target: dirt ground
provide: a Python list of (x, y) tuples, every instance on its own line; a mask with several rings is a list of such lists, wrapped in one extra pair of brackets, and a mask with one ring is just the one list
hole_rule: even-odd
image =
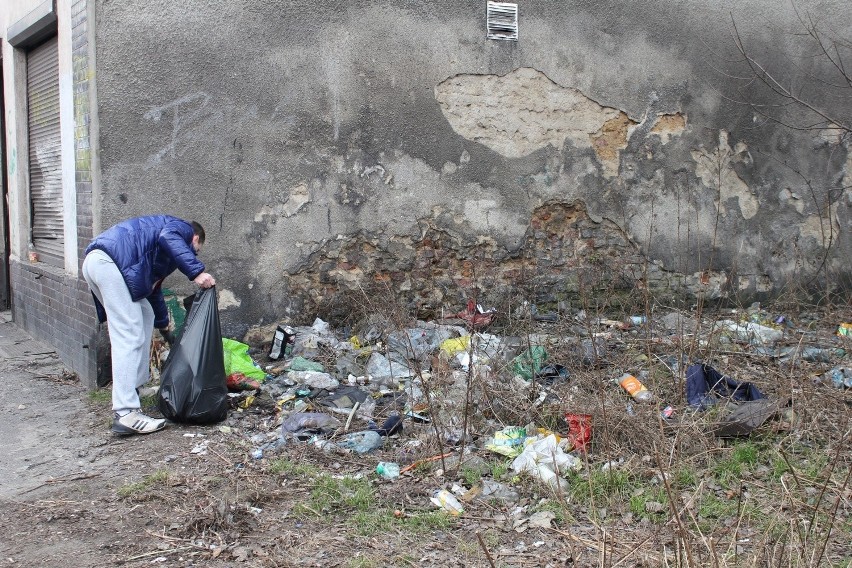
[[(411, 533), (394, 530), (369, 536), (353, 535), (335, 518), (304, 519), (291, 512), (312, 491), (296, 472), (289, 478), (264, 475), (265, 463), (251, 459), (251, 446), (234, 434), (240, 428), (254, 430), (253, 417), (238, 416), (224, 425), (198, 427), (175, 424), (155, 435), (120, 438), (109, 434), (110, 414), (107, 400), (95, 400), (73, 376), (69, 376), (54, 353), (15, 326), (8, 312), (0, 319), (0, 402), (0, 526), (0, 565), (93, 567), (122, 566), (383, 566), (409, 565), (460, 566), (471, 564), (458, 558), (458, 546), (477, 551), (474, 533), (434, 531)], [(296, 463), (308, 458), (336, 474), (367, 474), (381, 457), (330, 456), (304, 447), (293, 447), (282, 453)], [(382, 497), (399, 509), (430, 510), (430, 487), (415, 488), (386, 482), (381, 488)], [(547, 536), (517, 539), (521, 546), (512, 553), (521, 565), (542, 565), (536, 560)], [(158, 487), (141, 487), (151, 478), (158, 480)], [(505, 524), (506, 518), (497, 514), (497, 524)], [(474, 518), (467, 519), (470, 526), (479, 526)], [(136, 486), (140, 494), (126, 494)], [(563, 557), (553, 566), (565, 565)]]
[[(212, 426), (171, 425), (165, 432), (119, 439), (110, 434), (109, 389), (92, 394), (66, 372), (53, 352), (27, 335), (0, 313), (0, 566), (850, 566), (849, 393), (820, 386), (795, 400), (806, 400), (812, 415), (800, 418), (799, 428), (777, 430), (756, 447), (762, 453), (757, 461), (746, 456), (743, 469), (733, 469), (737, 448), (707, 441), (671, 469), (671, 482), (651, 451), (632, 455), (627, 450), (623, 486), (599, 491), (589, 480), (591, 499), (575, 492), (558, 501), (533, 481), (496, 473), (499, 462), (478, 460), (484, 468), (472, 478), (470, 468), (450, 479), (442, 475), (454, 457), (421, 466), (393, 481), (381, 479), (374, 473), (378, 461), (411, 462), (407, 440), (429, 437), (428, 425), (406, 423), (406, 437), (365, 456), (324, 452), (310, 444), (290, 444), (257, 457), (257, 446), (277, 436), (274, 407), (259, 401), (245, 410), (233, 409), (224, 423)], [(428, 499), (437, 488), (465, 482), (468, 489), (481, 478), (498, 478), (519, 489), (519, 501), (468, 500), (460, 518), (438, 512)], [(801, 420), (825, 421), (820, 408), (841, 422), (824, 439), (809, 435)], [(618, 456), (591, 453), (585, 469), (601, 471), (605, 461)], [(766, 511), (786, 511), (779, 525), (759, 523)], [(604, 409), (620, 420), (636, 420), (605, 400)], [(640, 419), (659, 424), (659, 412), (635, 408)], [(677, 518), (667, 515), (666, 498), (683, 503)], [(567, 401), (582, 389), (583, 376), (573, 377)], [(690, 446), (690, 429), (676, 435), (680, 449)], [(706, 462), (706, 456), (716, 452), (728, 461)], [(685, 542), (707, 547), (703, 556)], [(766, 495), (779, 495), (777, 502), (762, 502)], [(780, 379), (763, 374), (763, 385)], [(768, 465), (760, 461), (766, 455), (778, 460)], [(683, 528), (690, 515), (696, 528)], [(751, 518), (743, 512), (748, 507), (755, 509)]]

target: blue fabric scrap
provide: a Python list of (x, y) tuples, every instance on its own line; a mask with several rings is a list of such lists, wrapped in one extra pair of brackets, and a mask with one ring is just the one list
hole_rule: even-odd
[(720, 373), (712, 367), (702, 364), (696, 364), (688, 367), (686, 374), (686, 392), (688, 404), (702, 410), (712, 406), (721, 399), (726, 399), (740, 401), (751, 401), (766, 398), (753, 383), (735, 381), (731, 378)]

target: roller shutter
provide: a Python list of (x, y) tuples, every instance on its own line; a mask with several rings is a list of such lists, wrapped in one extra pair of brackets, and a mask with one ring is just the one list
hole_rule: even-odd
[(58, 67), (58, 40), (54, 37), (27, 53), (27, 91), (31, 224), (32, 243), (41, 260), (60, 267), (64, 266), (64, 241), (59, 98)]

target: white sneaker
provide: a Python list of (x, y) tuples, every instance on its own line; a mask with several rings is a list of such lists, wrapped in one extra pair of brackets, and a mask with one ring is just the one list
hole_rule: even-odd
[(117, 435), (126, 436), (137, 434), (150, 434), (161, 430), (166, 427), (166, 423), (165, 419), (154, 419), (142, 413), (141, 410), (134, 410), (120, 417), (115, 415), (112, 427), (112, 432)]

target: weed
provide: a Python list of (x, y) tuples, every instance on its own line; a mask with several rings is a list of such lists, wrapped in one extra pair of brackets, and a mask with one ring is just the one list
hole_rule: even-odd
[(554, 515), (554, 521), (557, 526), (562, 526), (566, 524), (566, 522), (573, 522), (574, 518), (567, 507), (558, 501), (549, 499), (544, 499), (531, 509), (531, 513), (546, 511), (552, 512)]
[[(634, 493), (629, 500), (628, 506), (631, 513), (640, 518), (646, 518), (657, 523), (663, 522), (668, 518), (669, 506), (668, 496), (662, 487), (652, 491), (643, 491)], [(649, 503), (662, 505), (661, 510), (653, 509), (649, 511)]]
[(420, 477), (425, 477), (431, 474), (435, 466), (434, 465), (435, 462), (420, 462), (415, 465), (412, 471), (415, 476)]
[(575, 479), (568, 479), (571, 486), (571, 497), (584, 504), (605, 505), (615, 499), (625, 497), (631, 493), (636, 486), (636, 482), (629, 471), (616, 469), (610, 469), (605, 471), (599, 470), (590, 471), (586, 477), (581, 474), (571, 474)]
[(727, 488), (731, 488), (738, 487), (744, 472), (757, 462), (759, 451), (756, 445), (750, 441), (738, 443), (734, 446), (730, 456), (716, 463), (713, 468), (713, 472), (721, 485)]
[(452, 519), (449, 515), (442, 511), (432, 511), (423, 513), (408, 515), (402, 519), (402, 525), (415, 532), (425, 532), (435, 530), (444, 530), (449, 528), (452, 523)]
[(463, 467), (461, 471), (461, 476), (467, 486), (471, 487), (475, 485), (481, 480), (482, 474), (480, 470), (476, 468)]
[[(319, 474), (311, 479), (312, 489), (308, 503), (297, 505), (295, 511), (304, 516), (313, 515), (320, 516), (326, 513), (349, 512), (368, 512), (373, 508), (375, 501), (375, 491), (368, 480), (350, 477), (336, 478), (326, 474)], [(363, 526), (370, 524), (371, 520), (365, 516), (357, 520)]]
[(784, 474), (790, 471), (790, 469), (786, 462), (780, 454), (776, 453), (771, 457), (769, 466), (770, 468), (769, 478), (774, 482), (780, 480)]
[(157, 408), (157, 398), (158, 398), (156, 394), (151, 394), (153, 395), (148, 395), (140, 397), (140, 406), (143, 408)]
[(458, 539), (456, 543), (456, 550), (460, 556), (467, 557), (476, 556), (481, 553), (480, 545), (476, 539)]
[(319, 474), (318, 470), (313, 466), (302, 463), (297, 463), (285, 458), (279, 458), (271, 461), (268, 467), (268, 472), (275, 475), (280, 475), (290, 477), (299, 477), (312, 478)]
[(738, 509), (738, 502), (731, 500), (721, 499), (713, 494), (709, 494), (701, 498), (698, 509), (698, 515), (702, 529), (712, 529), (718, 526), (718, 521), (734, 517), (737, 513)]
[(752, 442), (744, 442), (735, 446), (732, 455), (731, 460), (742, 465), (752, 465), (757, 462), (758, 454), (759, 451), (757, 446)]
[(395, 520), (392, 511), (385, 509), (379, 509), (377, 510), (358, 510), (351, 514), (346, 520), (347, 524), (353, 528), (357, 534), (364, 536), (369, 536), (377, 534), (386, 533), (394, 524)]
[(686, 466), (682, 466), (675, 470), (673, 477), (673, 483), (676, 488), (681, 489), (689, 489), (694, 488), (697, 482), (695, 471)]
[(377, 568), (382, 565), (380, 562), (372, 558), (364, 557), (359, 556), (350, 560), (346, 563), (347, 568)]
[(814, 481), (819, 480), (822, 475), (822, 473), (828, 464), (828, 457), (824, 454), (812, 452), (807, 460), (803, 460), (801, 473), (801, 477)]
[(110, 389), (103, 388), (101, 389), (93, 390), (89, 391), (87, 395), (90, 402), (97, 404), (106, 404), (111, 402), (111, 398), (112, 394)]
[(125, 485), (119, 488), (117, 492), (120, 497), (126, 498), (135, 496), (145, 491), (155, 485), (165, 483), (168, 481), (169, 475), (168, 471), (162, 470), (158, 470), (158, 471), (147, 476), (138, 482)]
[(395, 527), (403, 528), (415, 534), (430, 532), (434, 530), (445, 530), (451, 526), (451, 518), (446, 513), (439, 511), (411, 514), (397, 517), (393, 510), (386, 508), (371, 508), (363, 509), (356, 505), (353, 511), (353, 507), (341, 507), (337, 512), (345, 517), (345, 523), (353, 529), (356, 534), (363, 536), (370, 536), (380, 534), (385, 534)]
[(507, 462), (503, 461), (493, 462), (491, 468), (491, 473), (492, 479), (496, 480), (500, 480), (505, 476), (508, 471), (509, 466)]

